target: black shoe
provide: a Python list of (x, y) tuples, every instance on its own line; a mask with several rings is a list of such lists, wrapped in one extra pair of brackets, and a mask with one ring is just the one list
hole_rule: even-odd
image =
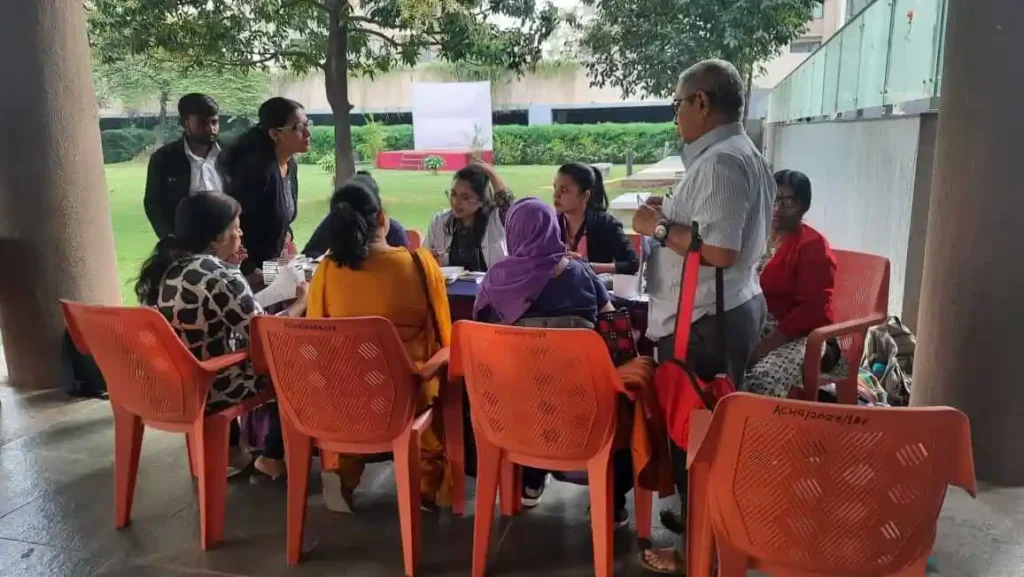
[(685, 531), (685, 522), (682, 517), (682, 514), (667, 508), (660, 511), (659, 517), (662, 524), (666, 529), (675, 534), (682, 535)]
[(628, 526), (630, 519), (629, 513), (625, 508), (617, 509), (614, 515), (614, 528), (622, 528)]

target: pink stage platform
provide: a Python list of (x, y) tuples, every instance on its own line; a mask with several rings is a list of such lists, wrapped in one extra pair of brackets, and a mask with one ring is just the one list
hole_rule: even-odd
[[(459, 170), (472, 162), (473, 151), (467, 150), (404, 150), (378, 153), (375, 168), (397, 170), (423, 170), (423, 160), (430, 156), (439, 156), (445, 160), (444, 170), (449, 171)], [(480, 153), (482, 160), (493, 165), (493, 151), (487, 150)]]

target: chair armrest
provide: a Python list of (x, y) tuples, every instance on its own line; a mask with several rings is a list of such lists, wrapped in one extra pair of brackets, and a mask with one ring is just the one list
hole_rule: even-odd
[(450, 348), (446, 348), (441, 349), (432, 356), (418, 371), (419, 377), (425, 381), (431, 380), (447, 373), (450, 356)]
[(220, 356), (204, 361), (198, 362), (203, 370), (210, 373), (216, 373), (230, 367), (241, 363), (249, 359), (249, 355), (247, 351), (242, 351)]
[(707, 434), (710, 428), (712, 417), (712, 411), (702, 409), (692, 411), (689, 424), (690, 426), (687, 453), (687, 468), (689, 469), (696, 458)]
[[(804, 400), (816, 400), (820, 382), (822, 349), (827, 339), (859, 334), (862, 341), (870, 328), (884, 323), (887, 317), (886, 313), (875, 313), (866, 317), (822, 327), (811, 332), (807, 339), (803, 369)], [(855, 365), (851, 365), (851, 370), (855, 370), (859, 364), (858, 360)]]

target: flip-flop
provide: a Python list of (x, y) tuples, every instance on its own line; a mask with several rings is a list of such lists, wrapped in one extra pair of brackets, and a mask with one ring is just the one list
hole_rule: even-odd
[[(673, 548), (667, 548), (665, 549), (643, 549), (638, 554), (638, 563), (647, 571), (659, 574), (681, 576), (685, 574), (685, 566), (677, 551)], [(659, 553), (667, 551), (671, 551), (677, 566), (675, 570), (669, 570), (657, 567), (649, 563), (645, 554), (648, 551)]]

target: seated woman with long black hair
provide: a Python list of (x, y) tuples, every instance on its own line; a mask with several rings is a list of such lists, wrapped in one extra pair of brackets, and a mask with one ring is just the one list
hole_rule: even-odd
[[(328, 213), (313, 232), (302, 251), (302, 254), (312, 259), (317, 259), (328, 251), (330, 247), (330, 235), (329, 231), (330, 213)], [(405, 230), (398, 221), (393, 218), (389, 218), (389, 225), (385, 240), (389, 246), (399, 248), (408, 246), (408, 240)], [(364, 170), (357, 170), (352, 179), (361, 182), (373, 191), (375, 195), (379, 197), (380, 188), (377, 182), (369, 172)]]
[[(241, 209), (235, 200), (221, 193), (202, 192), (183, 199), (176, 208), (174, 233), (158, 242), (151, 256), (144, 262), (135, 285), (135, 292), (141, 305), (155, 308), (165, 317), (194, 356), (201, 361), (245, 349), (248, 344), (250, 321), (263, 312), (238, 267), (229, 261), (239, 253), (242, 236), (239, 220)], [(224, 369), (214, 380), (207, 401), (207, 411), (216, 411), (249, 399), (269, 385), (268, 381), (257, 376), (249, 361)], [(284, 451), (279, 422), (274, 414), (265, 442), (265, 451), (256, 464), (257, 470), (277, 479), (284, 471)], [(232, 462), (234, 470), (239, 471), (252, 459), (238, 448), (238, 431), (232, 428)], [(305, 308), (305, 289), (300, 287), (296, 300), (285, 313), (291, 316), (301, 316)]]
[[(471, 164), (456, 172), (448, 196), (451, 207), (436, 214), (429, 225), (424, 245), (435, 257), (442, 266), (460, 266), (470, 271), (483, 272), (504, 258), (507, 253), (505, 242), (505, 231), (502, 214), (502, 204), (513, 198), (492, 168), (481, 164)], [(497, 200), (500, 191), (502, 201)]]
[(590, 262), (594, 272), (633, 275), (639, 271), (639, 259), (619, 220), (608, 212), (608, 200), (600, 170), (579, 162), (562, 165), (558, 170), (553, 185), (554, 190), (553, 199), (559, 222), (562, 240), (566, 243), (569, 256)]
[[(367, 185), (364, 179), (354, 178), (333, 193), (327, 224), (328, 254), (317, 268), (310, 285), (307, 318), (384, 317), (393, 324), (409, 356), (418, 366), (422, 366), (442, 348), (449, 346), (451, 335), (451, 317), (443, 275), (436, 262), (424, 248), (412, 253), (404, 247), (390, 247), (386, 240), (390, 223), (376, 190)], [(438, 503), (447, 504), (448, 496), (443, 493), (446, 465), (439, 427), (439, 420), (434, 420), (436, 426), (423, 434), (420, 441), (421, 501), (423, 508), (434, 509)], [(330, 510), (348, 513), (352, 511), (353, 496), (364, 470), (365, 458), (357, 455), (342, 455), (337, 469), (323, 474), (325, 502)], [(440, 381), (433, 379), (421, 385), (418, 409), (423, 410), (432, 404), (438, 393)]]

